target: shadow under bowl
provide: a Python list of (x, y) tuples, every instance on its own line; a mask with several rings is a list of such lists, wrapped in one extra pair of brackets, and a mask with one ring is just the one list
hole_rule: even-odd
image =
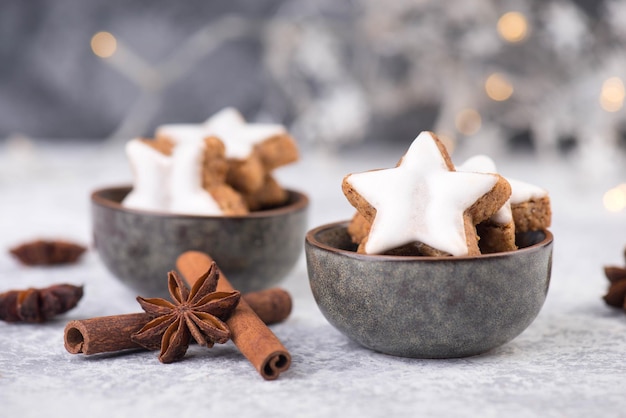
[(318, 227), (306, 233), (305, 250), (310, 284), (315, 301), (330, 324), (351, 339), (368, 348), (391, 355), (418, 358), (453, 358), (477, 355), (509, 342), (525, 330), (534, 320), (543, 306), (549, 288), (552, 260), (553, 236), (548, 230), (517, 235), (517, 243), (520, 248), (516, 251), (469, 257), (428, 257), (369, 255), (358, 254), (346, 230), (347, 222), (339, 222)]
[(272, 209), (256, 211), (244, 216), (201, 216), (166, 213), (126, 208), (120, 204), (132, 188), (127, 186), (106, 188), (94, 191), (91, 196), (92, 208), (92, 224), (95, 246), (103, 262), (113, 275), (142, 295), (150, 297), (167, 295), (167, 273), (175, 268), (176, 260), (183, 252), (193, 250), (205, 252), (213, 258), (233, 286), (242, 292), (248, 292), (269, 288), (282, 280), (294, 266), (302, 252), (302, 243), (306, 230), (309, 201), (306, 195), (296, 191), (288, 190), (289, 198), (286, 204)]

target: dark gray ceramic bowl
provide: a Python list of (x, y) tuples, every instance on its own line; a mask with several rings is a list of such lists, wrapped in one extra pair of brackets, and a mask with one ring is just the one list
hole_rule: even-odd
[(130, 186), (99, 189), (92, 193), (92, 221), (95, 246), (106, 267), (120, 280), (136, 290), (143, 296), (165, 295), (167, 291), (167, 272), (175, 268), (176, 259), (182, 253), (189, 250), (203, 251), (212, 256), (234, 287), (243, 292), (258, 290), (270, 287), (283, 279), (296, 263), (302, 252), (302, 241), (306, 231), (309, 200), (305, 194), (289, 190), (289, 199), (286, 205), (273, 209), (255, 212), (245, 216), (200, 216), (182, 215), (136, 210), (123, 207), (120, 203), (130, 190)]
[(342, 333), (364, 346), (374, 350), (393, 355), (418, 358), (449, 358), (476, 355), (509, 342), (527, 328), (538, 314), (546, 298), (551, 274), (553, 238), (549, 231), (518, 235), (519, 250), (475, 257), (430, 257), (374, 256), (357, 254), (346, 231), (346, 221), (322, 226), (307, 232), (305, 248), (310, 285), (315, 299), (321, 311), (330, 323)]

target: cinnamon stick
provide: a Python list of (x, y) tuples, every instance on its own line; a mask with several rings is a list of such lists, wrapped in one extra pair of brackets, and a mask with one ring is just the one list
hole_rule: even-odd
[[(243, 298), (226, 322), (230, 329), (232, 341), (262, 376), (265, 380), (273, 380), (279, 377), (280, 373), (288, 369), (291, 362), (291, 355), (274, 334), (261, 320)], [(179, 271), (192, 286), (193, 281), (207, 271), (213, 260), (207, 254), (196, 251), (188, 251), (179, 256), (176, 266)], [(226, 277), (221, 272), (217, 287), (218, 291), (230, 292), (234, 290)]]
[(138, 331), (151, 320), (149, 315), (143, 312), (129, 314), (99, 317), (82, 320), (75, 320), (71, 321), (66, 325), (64, 333), (64, 344), (67, 351), (73, 354), (78, 354), (80, 353), (88, 355), (100, 353), (117, 351), (134, 348), (141, 348), (141, 346), (131, 341), (131, 335)]
[[(269, 289), (246, 293), (241, 296), (266, 326), (281, 322), (287, 318), (290, 314), (292, 309), (292, 300), (290, 294), (282, 288), (273, 288)], [(221, 275), (221, 281), (224, 275)], [(219, 289), (219, 280), (218, 287)]]
[[(67, 351), (73, 354), (81, 354), (89, 355), (143, 347), (131, 341), (131, 335), (145, 326), (151, 319), (149, 315), (143, 312), (99, 317), (88, 319), (71, 321), (66, 325), (64, 333), (64, 344)], [(254, 310), (262, 321), (268, 325), (280, 322), (287, 318), (291, 312), (292, 302), (289, 293), (279, 288), (274, 288), (245, 294), (243, 298)]]

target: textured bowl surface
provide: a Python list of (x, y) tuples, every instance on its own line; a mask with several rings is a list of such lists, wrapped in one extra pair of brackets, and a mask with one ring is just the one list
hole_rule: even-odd
[(136, 210), (123, 207), (120, 203), (130, 190), (130, 186), (99, 189), (92, 193), (92, 222), (95, 246), (103, 262), (114, 275), (144, 296), (167, 295), (167, 272), (175, 268), (176, 259), (182, 253), (189, 250), (203, 251), (212, 256), (234, 287), (243, 292), (258, 290), (270, 287), (283, 279), (294, 266), (302, 252), (302, 242), (306, 231), (309, 200), (305, 194), (289, 190), (289, 200), (286, 205), (273, 209), (255, 212), (248, 215), (231, 217), (182, 215)]
[(346, 221), (317, 227), (306, 234), (305, 248), (310, 285), (315, 299), (320, 309), (329, 322), (342, 333), (364, 346), (374, 350), (393, 355), (418, 358), (449, 358), (476, 355), (509, 342), (527, 328), (538, 314), (546, 298), (551, 274), (553, 238), (549, 231), (530, 233), (518, 236), (520, 250), (474, 257), (428, 257), (372, 256), (357, 254), (346, 231)]

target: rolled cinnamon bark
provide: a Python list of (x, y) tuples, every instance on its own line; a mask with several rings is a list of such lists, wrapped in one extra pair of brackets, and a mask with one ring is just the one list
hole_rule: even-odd
[[(88, 355), (143, 347), (131, 341), (131, 335), (139, 330), (151, 320), (150, 316), (144, 312), (137, 313), (99, 317), (88, 319), (71, 321), (66, 325), (64, 333), (64, 344), (67, 351), (73, 354), (83, 354)], [(243, 298), (253, 309), (264, 323), (268, 325), (282, 321), (288, 317), (291, 311), (292, 303), (289, 293), (279, 288), (274, 288), (245, 294)]]
[(131, 335), (140, 330), (143, 326), (149, 322), (150, 318), (146, 313), (134, 313), (121, 315), (98, 317), (90, 319), (70, 321), (65, 327), (64, 336), (64, 344), (67, 351), (73, 354), (77, 354), (82, 353), (87, 355), (142, 347), (131, 341)]
[[(275, 335), (261, 320), (248, 304), (245, 299), (241, 299), (235, 310), (226, 322), (231, 332), (231, 338), (233, 342), (261, 375), (265, 380), (273, 380), (290, 367), (291, 357), (289, 353)], [(207, 254), (196, 251), (188, 251), (179, 256), (176, 266), (179, 272), (183, 275), (190, 285), (198, 278), (207, 271), (213, 260)], [(226, 277), (221, 272), (216, 291), (230, 292), (234, 290)]]
[(246, 293), (241, 296), (257, 315), (266, 325), (270, 325), (281, 322), (287, 318), (290, 314), (292, 309), (292, 300), (290, 294), (282, 288), (272, 288), (269, 289)]

